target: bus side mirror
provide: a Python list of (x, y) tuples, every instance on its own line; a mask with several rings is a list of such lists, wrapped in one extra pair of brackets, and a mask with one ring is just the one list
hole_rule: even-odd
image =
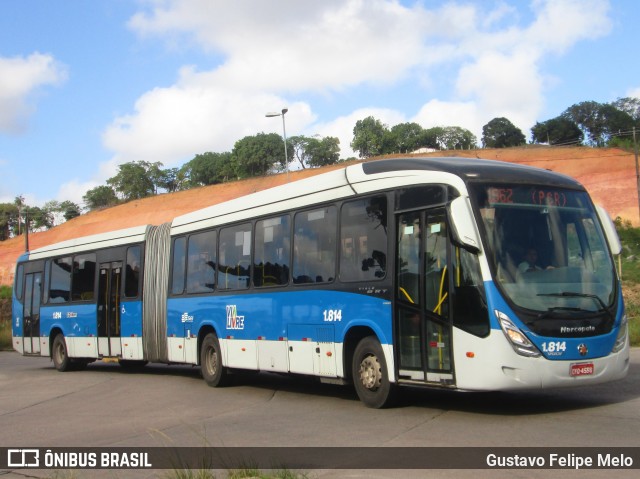
[(601, 207), (596, 205), (596, 210), (601, 223), (608, 243), (612, 254), (616, 255), (620, 254), (622, 250), (622, 246), (614, 224), (609, 215), (605, 209)]
[(471, 252), (476, 253), (480, 251), (480, 241), (479, 236), (471, 206), (468, 198), (460, 196), (452, 201), (447, 208), (452, 232), (453, 240), (460, 245)]

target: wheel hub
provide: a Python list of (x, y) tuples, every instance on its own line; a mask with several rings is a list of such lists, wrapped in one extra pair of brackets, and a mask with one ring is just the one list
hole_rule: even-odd
[(375, 390), (381, 385), (382, 377), (382, 372), (380, 364), (376, 356), (368, 356), (362, 360), (359, 371), (362, 384), (369, 390)]

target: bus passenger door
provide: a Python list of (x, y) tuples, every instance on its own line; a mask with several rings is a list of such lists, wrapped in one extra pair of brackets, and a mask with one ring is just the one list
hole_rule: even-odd
[(110, 357), (121, 356), (122, 352), (121, 343), (121, 325), (120, 316), (122, 281), (122, 262), (100, 263), (98, 299), (97, 312), (98, 330), (98, 352), (99, 356)]
[(451, 344), (451, 327), (449, 301), (450, 244), (446, 216), (444, 208), (435, 208), (422, 211), (415, 211), (399, 214), (397, 218), (396, 317), (395, 321), (400, 379), (438, 383), (442, 385), (450, 385), (454, 384)]
[(30, 273), (25, 275), (25, 296), (23, 312), (23, 341), (25, 354), (40, 354), (40, 308), (42, 289), (42, 272)]

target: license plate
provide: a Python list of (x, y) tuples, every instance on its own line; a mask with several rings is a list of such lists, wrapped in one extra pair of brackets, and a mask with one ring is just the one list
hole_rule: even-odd
[(571, 364), (570, 371), (570, 376), (580, 376), (593, 375), (595, 370), (593, 363), (578, 363), (574, 364)]

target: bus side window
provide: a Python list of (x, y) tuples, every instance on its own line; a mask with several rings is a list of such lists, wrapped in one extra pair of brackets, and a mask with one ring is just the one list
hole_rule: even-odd
[(247, 289), (249, 286), (251, 263), (251, 237), (252, 229), (250, 224), (245, 224), (221, 229), (219, 240), (220, 246), (218, 266), (218, 288), (223, 290), (238, 289)]
[(63, 258), (58, 258), (53, 261), (51, 271), (51, 280), (49, 297), (51, 303), (65, 303), (70, 301), (71, 285), (71, 275), (73, 264), (71, 257), (65, 257)]
[(297, 284), (331, 282), (335, 279), (336, 263), (337, 208), (333, 205), (319, 209), (298, 213), (295, 218), (294, 239), (293, 282)]
[(18, 300), (22, 300), (24, 285), (24, 265), (19, 265), (16, 272), (15, 277), (15, 295)]
[(208, 231), (202, 233), (191, 235), (188, 242), (187, 288), (187, 293), (200, 293), (213, 292), (215, 285), (216, 251), (216, 238), (215, 231)]
[(127, 260), (125, 282), (125, 297), (134, 298), (138, 296), (140, 283), (141, 263), (141, 246), (135, 246), (127, 249)]
[(478, 256), (462, 248), (455, 247), (453, 260), (454, 272), (453, 318), (454, 325), (470, 333), (480, 337), (488, 336), (490, 330), (488, 311)]
[(74, 301), (89, 301), (94, 299), (94, 289), (96, 273), (96, 253), (89, 253), (91, 254), (76, 255), (73, 262), (72, 283), (72, 297)]
[(290, 221), (287, 215), (256, 222), (253, 280), (256, 287), (268, 286), (285, 285), (289, 282), (290, 242)]
[(387, 201), (385, 196), (348, 202), (343, 205), (341, 211), (341, 236), (340, 279), (344, 281), (362, 281), (380, 279), (384, 278), (386, 273), (387, 239)]
[(179, 237), (174, 240), (173, 245), (173, 257), (171, 287), (171, 294), (178, 295), (184, 293), (185, 283), (185, 275), (186, 243), (186, 237)]

